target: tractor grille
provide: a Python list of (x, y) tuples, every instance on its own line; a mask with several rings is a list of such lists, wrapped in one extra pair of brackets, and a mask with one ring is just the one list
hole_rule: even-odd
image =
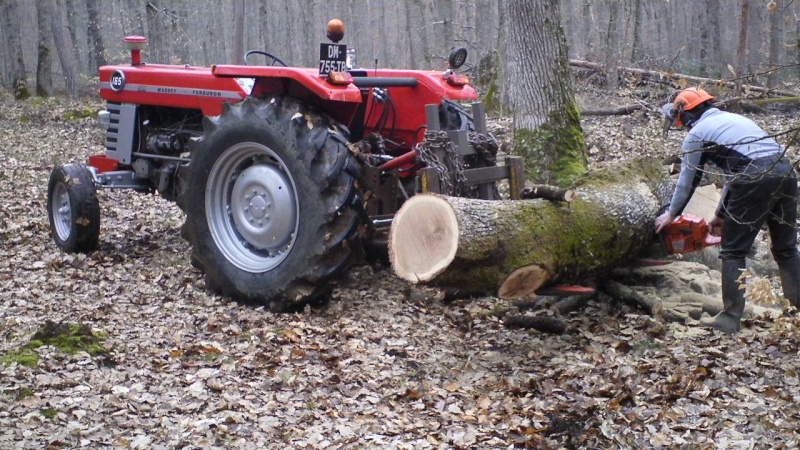
[(115, 159), (123, 164), (130, 164), (135, 143), (136, 135), (136, 126), (137, 106), (130, 104), (122, 104), (110, 102), (106, 104), (107, 117), (107, 121), (104, 125), (106, 128), (106, 156)]

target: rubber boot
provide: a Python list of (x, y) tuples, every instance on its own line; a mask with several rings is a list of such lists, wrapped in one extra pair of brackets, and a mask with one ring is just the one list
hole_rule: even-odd
[(787, 260), (778, 263), (781, 282), (784, 297), (796, 308), (800, 309), (800, 256), (797, 255)]
[(744, 290), (740, 288), (741, 284), (738, 280), (746, 266), (745, 260), (722, 260), (721, 269), (721, 280), (722, 288), (723, 310), (712, 319), (708, 321), (700, 321), (704, 325), (711, 326), (720, 331), (727, 333), (737, 333), (740, 329), (740, 321), (744, 311), (745, 301)]

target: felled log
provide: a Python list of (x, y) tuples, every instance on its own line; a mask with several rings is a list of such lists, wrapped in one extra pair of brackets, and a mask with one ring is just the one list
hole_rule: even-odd
[(395, 216), (389, 235), (389, 256), (396, 275), (413, 283), (426, 283), (478, 294), (494, 294), (507, 299), (533, 297), (537, 289), (551, 283), (578, 283), (608, 271), (634, 257), (653, 240), (654, 219), (660, 206), (666, 203), (671, 191), (667, 173), (658, 161), (651, 159), (636, 159), (615, 167), (588, 173), (572, 186), (577, 197), (569, 203), (547, 201), (542, 199), (495, 201), (450, 197), (433, 194), (416, 195), (407, 201)]

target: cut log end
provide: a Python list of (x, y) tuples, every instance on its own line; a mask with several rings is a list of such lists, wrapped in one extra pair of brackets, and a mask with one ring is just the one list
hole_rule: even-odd
[(398, 212), (393, 222), (389, 240), (390, 246), (389, 251), (390, 261), (397, 276), (413, 283), (429, 281), (442, 272), (454, 260), (458, 247), (458, 222), (453, 208), (445, 201), (437, 197), (420, 195), (410, 198)]
[(516, 299), (534, 296), (536, 290), (544, 284), (550, 277), (550, 273), (545, 269), (537, 265), (530, 265), (518, 269), (511, 273), (503, 282), (498, 292), (498, 297), (502, 299)]

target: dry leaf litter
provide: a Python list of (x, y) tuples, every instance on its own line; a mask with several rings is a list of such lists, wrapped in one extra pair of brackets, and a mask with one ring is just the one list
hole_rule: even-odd
[[(797, 317), (747, 321), (740, 335), (729, 336), (682, 324), (664, 323), (603, 295), (567, 317), (572, 331), (560, 336), (507, 328), (495, 312), (507, 304), (493, 297), (466, 299), (447, 304), (426, 295), (406, 296), (408, 287), (384, 267), (363, 265), (342, 279), (327, 306), (279, 316), (260, 308), (238, 304), (205, 292), (201, 274), (189, 264), (189, 249), (178, 233), (183, 217), (175, 206), (157, 197), (126, 192), (101, 192), (102, 232), (99, 250), (89, 255), (62, 254), (49, 239), (45, 202), (48, 175), (54, 164), (84, 160), (88, 154), (102, 151), (102, 132), (93, 119), (65, 119), (76, 110), (103, 108), (99, 101), (33, 100), (17, 103), (3, 96), (0, 112), (0, 298), (0, 358), (18, 352), (47, 321), (87, 324), (103, 338), (104, 354), (65, 353), (48, 344), (35, 349), (40, 360), (32, 368), (14, 361), (0, 364), (0, 449), (114, 448), (147, 449), (278, 449), (711, 448), (799, 448), (800, 361)], [(592, 165), (606, 165), (639, 154), (667, 155), (679, 148), (680, 132), (662, 142), (657, 114), (643, 110), (630, 116), (584, 119)], [(760, 116), (775, 132), (795, 126), (790, 118)], [(493, 125), (501, 140), (508, 137), (502, 120)]]

